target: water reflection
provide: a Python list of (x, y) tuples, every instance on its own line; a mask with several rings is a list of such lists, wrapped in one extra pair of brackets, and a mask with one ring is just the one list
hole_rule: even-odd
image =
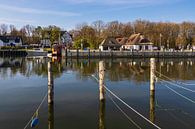
[[(149, 59), (136, 59), (138, 60), (132, 59), (120, 59), (112, 60), (108, 59), (104, 60), (105, 64), (105, 67), (107, 71), (106, 76), (109, 80), (114, 81), (128, 80), (132, 80), (136, 82), (144, 82), (150, 80), (149, 74), (150, 68), (150, 63)], [(0, 76), (3, 78), (14, 77), (19, 73), (24, 76), (29, 77), (33, 75), (41, 76), (43, 77), (47, 77), (47, 62), (50, 60), (47, 58), (8, 58), (2, 59), (1, 57), (0, 62)], [(169, 75), (169, 77), (181, 80), (195, 80), (195, 66), (194, 68), (195, 60), (193, 59), (158, 59), (156, 65), (156, 69), (160, 72), (165, 75)], [(62, 76), (63, 72), (70, 71), (77, 71), (77, 78), (83, 78), (87, 79), (87, 76), (95, 73), (96, 72), (99, 60), (91, 59), (92, 60), (77, 59), (79, 60), (73, 59), (61, 59), (61, 61), (53, 62), (53, 74), (54, 78), (58, 78), (58, 77)]]
[(150, 91), (150, 121), (154, 123), (155, 121), (155, 91)]
[[(124, 99), (124, 101), (136, 108), (142, 114), (150, 119), (151, 122), (156, 123), (164, 128), (173, 128), (178, 125), (178, 129), (182, 128), (185, 121), (187, 126), (189, 122), (189, 127), (194, 127), (194, 109), (194, 105), (190, 103), (181, 101), (181, 99), (173, 94), (165, 87), (155, 84), (155, 70), (176, 80), (183, 81), (195, 80), (195, 59), (129, 59), (101, 60), (96, 59), (86, 60), (78, 59), (80, 60), (68, 59), (54, 60), (53, 62), (47, 58), (19, 58), (13, 59), (8, 58), (0, 60), (0, 79), (2, 79), (0, 84), (2, 87), (1, 98), (6, 97), (6, 100), (2, 100), (0, 113), (3, 117), (0, 119), (3, 128), (9, 126), (9, 122), (16, 123), (14, 117), (18, 120), (24, 121), (28, 118), (19, 117), (21, 116), (17, 114), (22, 114), (26, 108), (26, 114), (35, 110), (30, 110), (34, 104), (39, 103), (42, 95), (45, 90), (48, 90), (48, 111), (44, 112), (41, 111), (40, 123), (39, 127), (42, 128), (54, 129), (54, 125), (55, 123), (55, 128), (60, 128), (61, 124), (67, 128), (78, 128), (82, 129), (87, 128), (94, 128), (98, 126), (99, 129), (112, 128), (118, 124), (118, 128), (122, 128), (125, 129), (129, 127), (123, 117), (121, 119), (121, 112), (113, 112), (113, 105), (105, 98), (106, 92), (103, 86), (106, 79), (111, 90), (115, 92)], [(90, 75), (98, 72), (99, 70), (99, 94), (96, 86), (95, 88), (91, 85), (96, 85), (92, 80), (88, 80)], [(124, 109), (130, 117), (144, 127), (144, 122), (138, 120), (137, 115), (133, 115), (132, 111)], [(55, 83), (55, 93), (56, 105), (60, 105), (59, 108), (54, 108), (54, 79), (58, 80)], [(184, 92), (187, 96), (194, 99), (193, 93)], [(161, 106), (155, 107), (156, 98)], [(34, 80), (40, 81), (35, 88)], [(10, 81), (12, 77), (16, 77), (18, 79), (13, 79), (16, 83)], [(22, 127), (24, 123), (21, 122), (17, 128)], [(178, 122), (178, 118), (184, 121), (183, 123)], [(22, 88), (21, 84), (16, 85), (19, 82), (24, 83)], [(192, 85), (187, 87), (194, 90)], [(5, 88), (1, 85), (5, 85), (10, 89)], [(12, 84), (15, 88), (9, 88)], [(54, 112), (56, 116), (54, 123)], [(168, 115), (173, 113), (174, 117)], [(36, 97), (31, 101), (32, 96)], [(76, 126), (74, 121), (78, 121)], [(167, 109), (173, 109), (168, 112)], [(68, 124), (63, 123), (65, 120)], [(155, 94), (157, 90), (159, 94)], [(19, 97), (11, 97), (14, 95)], [(13, 109), (10, 107), (18, 107)], [(179, 92), (183, 92), (181, 89)], [(46, 86), (48, 82), (48, 87)], [(9, 127), (11, 129), (14, 127)]]

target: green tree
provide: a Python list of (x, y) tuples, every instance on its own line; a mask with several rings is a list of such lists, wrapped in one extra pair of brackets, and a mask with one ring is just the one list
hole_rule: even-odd
[(51, 43), (51, 47), (53, 45), (55, 41), (58, 41), (60, 33), (60, 28), (56, 26), (49, 26), (48, 28), (49, 32), (49, 36)]

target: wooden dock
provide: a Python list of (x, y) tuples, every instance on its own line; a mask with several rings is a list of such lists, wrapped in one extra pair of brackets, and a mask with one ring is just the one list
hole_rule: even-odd
[[(79, 59), (85, 58), (83, 59), (92, 58), (194, 58), (195, 56), (195, 52), (191, 51), (182, 51), (184, 52), (178, 51), (171, 52), (167, 51), (108, 51), (90, 50), (62, 50), (62, 57), (69, 58), (81, 58)], [(36, 56), (42, 56), (46, 57), (47, 56), (47, 52), (26, 51), (18, 50), (0, 50), (0, 57), (17, 57)]]
[(62, 56), (68, 58), (183, 58), (188, 57), (186, 58), (191, 58), (195, 57), (195, 52), (189, 51), (182, 51), (184, 52), (178, 51), (171, 52), (167, 51), (131, 51), (108, 51), (86, 50), (67, 50), (62, 52)]
[(28, 55), (29, 54), (25, 51), (17, 50), (0, 50), (0, 57), (24, 57)]

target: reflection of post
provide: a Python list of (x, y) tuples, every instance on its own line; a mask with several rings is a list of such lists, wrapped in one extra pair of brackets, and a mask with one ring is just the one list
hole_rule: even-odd
[(100, 101), (99, 108), (99, 129), (105, 129), (105, 96), (104, 81), (104, 75), (105, 77), (104, 73), (105, 75), (104, 71), (105, 71), (104, 63), (105, 62), (101, 61), (99, 63), (99, 103)]
[(150, 91), (150, 121), (154, 123), (155, 121), (155, 92), (154, 91)]
[(54, 93), (54, 84), (53, 79), (52, 66), (52, 62), (48, 62), (48, 129), (54, 129), (54, 109), (53, 105)]
[(155, 119), (155, 72), (156, 68), (155, 64), (155, 60), (156, 59), (152, 58), (150, 60), (150, 121), (154, 123)]
[(54, 129), (54, 109), (53, 102), (52, 104), (48, 104), (48, 129)]

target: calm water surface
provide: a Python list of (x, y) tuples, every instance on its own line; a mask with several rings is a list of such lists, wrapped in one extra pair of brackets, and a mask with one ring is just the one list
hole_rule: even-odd
[[(105, 85), (113, 92), (128, 104), (152, 122), (164, 129), (195, 129), (195, 93), (192, 91), (195, 91), (195, 59), (156, 59), (156, 71), (157, 71), (163, 74), (161, 75), (156, 72), (157, 81), (154, 94), (150, 97), (150, 59), (105, 59), (107, 60), (102, 60), (105, 67)], [(155, 127), (153, 126), (124, 105), (114, 97), (107, 91), (105, 91), (105, 97), (103, 101), (100, 100), (99, 85), (92, 76), (99, 77), (98, 72), (100, 60), (91, 59), (91, 60), (70, 60), (61, 59), (63, 60), (53, 61), (52, 65), (54, 82), (54, 89), (53, 104), (48, 104), (47, 97), (45, 100), (38, 113), (39, 122), (36, 129), (138, 129), (138, 127), (145, 129), (155, 129)], [(48, 63), (51, 59), (43, 58), (0, 58), (0, 96), (1, 100), (0, 107), (0, 129), (23, 129), (28, 122), (48, 91)], [(162, 76), (165, 75), (177, 81), (181, 87), (164, 82), (160, 79), (170, 82), (168, 79)], [(119, 106), (123, 110), (123, 114), (119, 108)], [(31, 128), (29, 125), (27, 128)]]

